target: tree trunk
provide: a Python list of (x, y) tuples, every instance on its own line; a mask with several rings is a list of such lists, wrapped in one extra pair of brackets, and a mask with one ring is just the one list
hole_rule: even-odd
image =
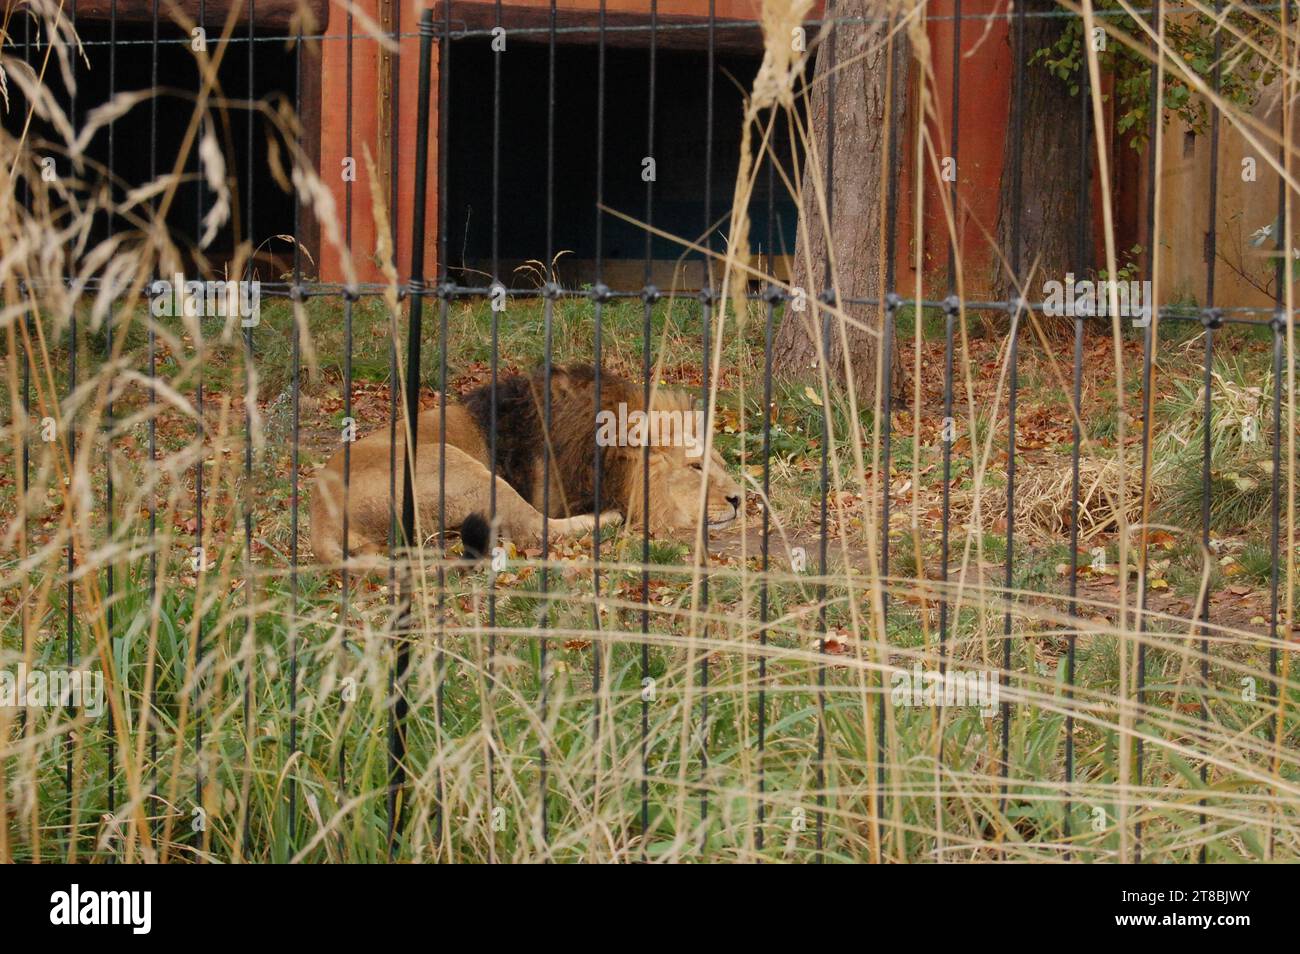
[[(1082, 144), (1080, 124), (1081, 99), (1070, 93), (1068, 82), (1052, 74), (1042, 64), (1029, 65), (1029, 58), (1037, 51), (1058, 41), (1064, 22), (1056, 18), (1026, 17), (1024, 50), (1015, 49), (1016, 25), (1012, 20), (1012, 69), (1024, 69), (1023, 108), (1019, 140), (1014, 130), (1015, 94), (1013, 83), (1005, 144), (997, 239), (1010, 264), (1013, 252), (1013, 208), (1019, 205), (1019, 275), (1029, 301), (1041, 300), (1044, 281), (1064, 281), (1067, 271), (1083, 277), (1077, 238), (1080, 216), (1086, 215), (1078, 174)], [(1012, 301), (1017, 286), (1001, 262), (992, 283), (996, 295)], [(1056, 10), (1056, 0), (1028, 0), (1027, 13)], [(1021, 195), (1015, 195), (1013, 169), (1018, 153), (1021, 164)]]
[[(851, 298), (883, 299), (887, 291), (885, 273), (886, 230), (894, 224), (884, 222), (890, 180), (897, 189), (898, 164), (895, 158), (904, 126), (908, 48), (901, 36), (894, 39), (892, 57), (886, 42), (891, 24), (874, 19), (884, 8), (866, 0), (843, 0), (834, 6), (835, 16), (869, 18), (843, 25), (818, 48), (807, 123), (815, 139), (824, 184), (831, 125), (834, 121), (830, 212), (835, 275), (827, 276), (826, 224), (819, 211), (820, 200), (811, 169), (804, 167), (801, 218), (794, 255), (793, 284), (805, 290), (809, 303), (802, 313), (787, 307), (773, 342), (773, 369), (786, 376), (810, 377), (816, 374), (822, 313), (814, 306), (821, 294), (835, 285), (840, 300)], [(845, 341), (858, 401), (870, 407), (876, 392), (878, 338), (865, 330), (831, 319), (829, 362), (831, 380), (846, 383)], [(883, 308), (873, 305), (848, 305), (844, 313), (870, 327), (880, 328)], [(825, 74), (835, 65), (834, 116), (828, 119), (829, 84)], [(895, 347), (890, 386), (899, 394), (899, 354)], [(894, 82), (888, 86), (892, 62)]]

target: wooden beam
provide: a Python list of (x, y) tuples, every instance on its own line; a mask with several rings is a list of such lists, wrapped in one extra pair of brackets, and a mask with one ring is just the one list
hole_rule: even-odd
[[(77, 20), (109, 20), (115, 6), (116, 18), (119, 23), (152, 23), (155, 0), (115, 0), (77, 0)], [(300, 0), (254, 0), (254, 26), (287, 32), (300, 6)], [(200, 0), (159, 0), (159, 19), (164, 22), (174, 22), (168, 10), (179, 9), (192, 22), (198, 23)], [(204, 26), (208, 31), (218, 30), (223, 26), (232, 0), (204, 0)], [(329, 18), (329, 0), (301, 0), (316, 21), (316, 29), (324, 30)], [(247, 24), (248, 0), (233, 0), (238, 8), (237, 23)]]

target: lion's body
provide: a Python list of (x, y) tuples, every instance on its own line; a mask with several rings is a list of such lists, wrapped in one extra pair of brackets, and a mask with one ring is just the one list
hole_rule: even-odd
[[(634, 522), (641, 522), (646, 448), (634, 446), (601, 446), (599, 500), (596, 485), (596, 391), (593, 367), (553, 368), (550, 387), (550, 488), (546, 487), (546, 386), (543, 374), (505, 376), (497, 384), (495, 430), (489, 385), (468, 394), (462, 403), (446, 404), (446, 468), (442, 474), (442, 408), (427, 409), (418, 416), (416, 481), (417, 533), (421, 540), (438, 531), (441, 508), (447, 530), (455, 530), (472, 517), (493, 512), (492, 458), (496, 459), (495, 508), (500, 536), (525, 546), (541, 541), (543, 508), (548, 512), (550, 534), (571, 535), (591, 529), (597, 509), (607, 512), (601, 522), (617, 521), (620, 512)], [(393, 443), (386, 427), (351, 444), (347, 493), (347, 543), (349, 556), (379, 555), (386, 548), (391, 513), (400, 513), (405, 440), (401, 430)], [(680, 448), (654, 447), (649, 451), (651, 529), (666, 533), (694, 527), (699, 509), (700, 474)], [(312, 546), (319, 562), (338, 565), (343, 559), (345, 449), (332, 456), (317, 476), (312, 503)], [(738, 512), (740, 491), (715, 452), (707, 461), (706, 505), (712, 525), (724, 523)], [(624, 379), (605, 374), (600, 385), (601, 410), (644, 409), (644, 393)], [(652, 406), (684, 405), (683, 396), (656, 393)], [(439, 508), (439, 482), (445, 482), (445, 507)]]

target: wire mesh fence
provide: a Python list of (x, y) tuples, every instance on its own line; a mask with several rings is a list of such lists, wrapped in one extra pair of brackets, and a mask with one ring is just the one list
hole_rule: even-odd
[(6, 358), (4, 633), (0, 651), (0, 858), (19, 860), (365, 861), (378, 860), (1210, 861), (1295, 858), (1298, 842), (1291, 606), (1295, 567), (1292, 248), (1294, 12), (1288, 5), (871, 4), (768, 0), (757, 14), (737, 4), (508, 4), (72, 3), (11, 5), (0, 55), (6, 86), (3, 246)]

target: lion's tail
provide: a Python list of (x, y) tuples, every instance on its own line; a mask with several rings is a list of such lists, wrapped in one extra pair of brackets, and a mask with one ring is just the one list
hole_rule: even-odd
[(460, 533), (464, 554), (467, 559), (478, 560), (487, 556), (490, 541), (491, 529), (489, 521), (483, 514), (476, 512), (467, 516), (463, 521), (460, 528)]

